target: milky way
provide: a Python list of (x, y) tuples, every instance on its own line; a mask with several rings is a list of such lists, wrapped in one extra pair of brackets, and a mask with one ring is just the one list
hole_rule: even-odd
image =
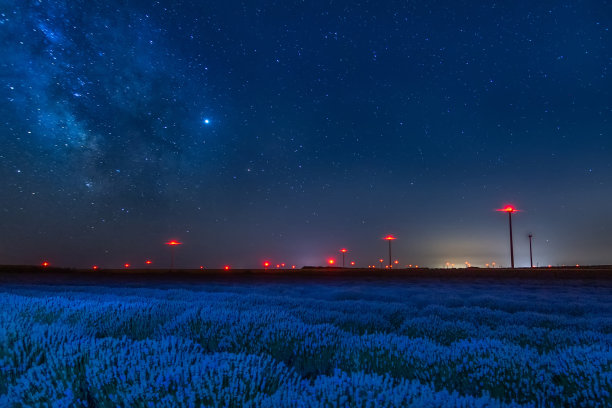
[(265, 259), (292, 264), (320, 264), (346, 246), (359, 265), (366, 266), (385, 254), (384, 234), (395, 233), (397, 258), (404, 264), (487, 263), (508, 264), (506, 221), (493, 210), (509, 202), (525, 210), (516, 216), (518, 264), (528, 263), (526, 234), (533, 233), (538, 263), (611, 263), (612, 223), (607, 204), (612, 198), (611, 68), (612, 64), (609, 2), (562, 2), (552, 6), (520, 2), (474, 6), (471, 2), (223, 2), (189, 1), (4, 1), (0, 1), (0, 138), (1, 216), (0, 263), (37, 263), (46, 258), (57, 264), (85, 266), (95, 263), (112, 266), (154, 258), (156, 265), (167, 265), (169, 254), (162, 242), (178, 238), (186, 244), (176, 252), (179, 266), (257, 266)]

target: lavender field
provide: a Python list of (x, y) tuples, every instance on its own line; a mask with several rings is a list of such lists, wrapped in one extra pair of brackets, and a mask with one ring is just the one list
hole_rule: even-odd
[(0, 407), (389, 407), (412, 406), (441, 407), (503, 407), (612, 406), (612, 286), (610, 281), (567, 281), (554, 283), (537, 281), (456, 281), (395, 280), (302, 282), (220, 282), (149, 287), (0, 285)]

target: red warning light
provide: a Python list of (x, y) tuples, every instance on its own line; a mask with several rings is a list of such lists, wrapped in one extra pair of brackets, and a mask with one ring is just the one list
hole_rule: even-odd
[(200, 266), (200, 269), (204, 269), (204, 266)]
[(153, 263), (152, 262), (151, 260), (147, 260), (146, 259), (145, 264), (149, 265)]
[(263, 264), (264, 268), (266, 269), (270, 266), (270, 262), (269, 261), (265, 261)]
[(297, 267), (294, 265), (292, 265), (292, 269), (295, 269)]
[(350, 263), (352, 267), (353, 266), (356, 264), (355, 261), (351, 261)]
[(50, 263), (46, 261), (44, 261), (43, 263), (42, 261), (42, 266), (46, 268), (47, 267), (51, 264)]
[(330, 258), (329, 260), (328, 258), (328, 264), (330, 265), (334, 265), (335, 263), (335, 259)]
[(345, 248), (343, 248), (339, 250), (341, 251), (339, 252), (344, 253), (348, 252), (349, 251)]
[(398, 239), (392, 235), (387, 235), (388, 236), (384, 237), (385, 240), (389, 240), (387, 241)]
[(230, 268), (230, 266), (229, 265), (225, 265), (224, 268), (224, 270), (229, 270)]
[(174, 246), (181, 245), (182, 243), (178, 241), (175, 240), (171, 240), (171, 241), (164, 243), (167, 245)]
[(93, 265), (92, 268), (93, 270), (97, 270), (98, 268), (98, 266), (97, 265)]
[(518, 210), (514, 207), (511, 205), (506, 205), (505, 207), (501, 209), (497, 209), (496, 211), (503, 212), (512, 213), (520, 211)]
[(125, 263), (124, 266), (125, 268), (129, 268), (130, 266), (130, 264), (129, 263)]

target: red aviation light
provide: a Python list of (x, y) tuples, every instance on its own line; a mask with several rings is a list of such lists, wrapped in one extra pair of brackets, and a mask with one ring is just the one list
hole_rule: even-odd
[(397, 238), (392, 235), (386, 235), (388, 236), (384, 237), (384, 239), (389, 241), (397, 239)]
[(345, 248), (343, 248), (339, 250), (341, 251), (339, 252), (343, 253), (347, 253), (349, 251)]
[(130, 266), (130, 264), (129, 263), (125, 263), (124, 266), (125, 268), (129, 268)]
[(51, 264), (50, 263), (46, 261), (43, 261), (41, 265), (46, 268), (47, 267)]
[(331, 258), (329, 259), (327, 260), (329, 261), (327, 261), (329, 265), (334, 265), (335, 263), (335, 259)]
[(230, 268), (230, 266), (229, 265), (225, 265), (224, 268), (224, 270), (229, 270)]
[(505, 207), (501, 209), (497, 209), (496, 211), (503, 212), (512, 213), (520, 211), (518, 210), (513, 206), (511, 205), (506, 205)]
[(171, 241), (164, 243), (167, 245), (173, 246), (182, 245), (182, 243), (178, 241), (174, 240), (171, 240)]
[(93, 265), (92, 268), (93, 270), (97, 270), (98, 268), (98, 266), (97, 265)]
[(152, 262), (151, 260), (147, 260), (146, 259), (145, 264), (149, 265), (153, 263)]

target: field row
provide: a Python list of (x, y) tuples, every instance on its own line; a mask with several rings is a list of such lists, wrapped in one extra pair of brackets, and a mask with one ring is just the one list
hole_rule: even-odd
[(3, 372), (0, 381), (0, 402), (27, 401), (31, 406), (56, 401), (72, 401), (59, 406), (402, 406), (410, 405), (453, 406), (608, 406), (612, 404), (612, 301), (603, 290), (578, 288), (451, 287), (401, 287), (378, 285), (288, 287), (284, 285), (212, 285), (191, 290), (179, 289), (73, 288), (10, 288), (0, 295), (0, 361)]

